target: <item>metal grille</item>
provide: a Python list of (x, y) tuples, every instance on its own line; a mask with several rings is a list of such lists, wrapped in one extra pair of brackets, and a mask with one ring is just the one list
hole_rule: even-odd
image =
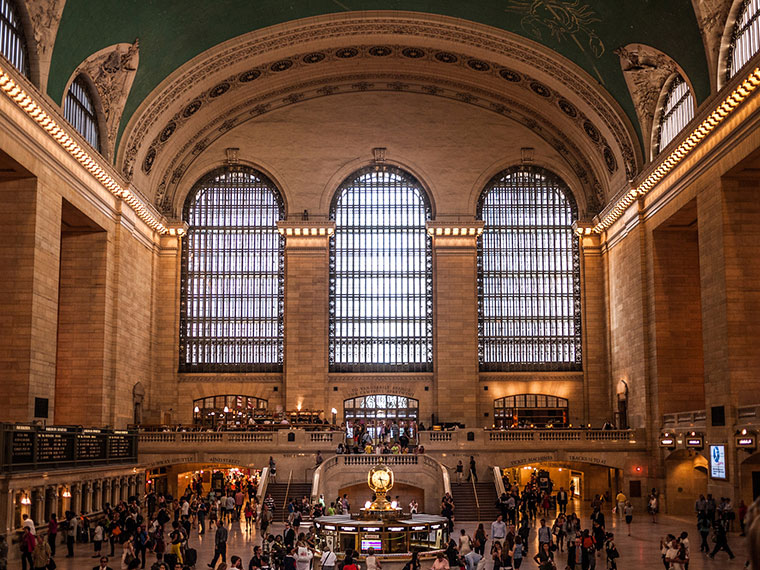
[(28, 59), (28, 52), (24, 34), (22, 24), (13, 0), (0, 0), (0, 53), (25, 76), (29, 76)]
[(737, 20), (731, 36), (728, 53), (728, 67), (726, 75), (728, 81), (760, 50), (760, 0), (744, 0), (738, 14)]
[(663, 110), (659, 123), (657, 150), (658, 153), (673, 140), (694, 117), (694, 99), (688, 85), (681, 76), (677, 75), (670, 84), (663, 106)]
[(563, 181), (549, 172), (538, 168), (516, 167), (507, 170), (494, 177), (482, 193), (478, 207), (478, 217), (484, 221), (484, 231), (478, 246), (479, 324), (479, 358), (481, 371), (578, 370), (582, 369), (580, 282), (580, 268), (578, 244), (571, 227), (577, 216), (577, 208), (571, 193)]
[(188, 196), (184, 211), (184, 220), (190, 225), (183, 246), (180, 340), (180, 371), (210, 372), (215, 371), (281, 371), (283, 359), (283, 239), (278, 233), (276, 223), (284, 214), (283, 204), (279, 193), (273, 183), (261, 173), (246, 167), (225, 167), (209, 174), (199, 181)]
[(408, 173), (395, 168), (383, 166), (364, 169), (351, 176), (338, 190), (331, 206), (331, 217), (337, 224), (330, 252), (330, 371), (432, 371), (432, 274), (431, 239), (424, 226), (431, 215), (431, 207), (424, 191), (418, 181)]
[(100, 150), (99, 143), (98, 123), (94, 105), (89, 88), (84, 78), (80, 75), (75, 78), (70, 87), (66, 97), (65, 104), (64, 115), (68, 122), (81, 134), (93, 148)]

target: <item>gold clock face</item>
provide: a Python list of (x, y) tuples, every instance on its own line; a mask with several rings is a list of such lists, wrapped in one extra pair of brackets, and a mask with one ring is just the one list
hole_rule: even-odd
[(377, 466), (372, 469), (369, 474), (369, 486), (375, 491), (387, 491), (393, 487), (393, 479), (391, 470), (384, 466)]

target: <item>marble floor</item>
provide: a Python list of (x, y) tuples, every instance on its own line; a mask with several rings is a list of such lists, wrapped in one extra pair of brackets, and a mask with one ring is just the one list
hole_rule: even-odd
[[(692, 519), (660, 516), (658, 524), (652, 524), (647, 516), (635, 517), (632, 526), (632, 536), (628, 537), (624, 523), (610, 513), (607, 517), (608, 530), (615, 533), (616, 542), (621, 556), (617, 563), (620, 570), (659, 570), (663, 568), (659, 550), (659, 539), (668, 533), (677, 534), (685, 530), (690, 534), (692, 555), (689, 570), (731, 570), (744, 568), (748, 551), (744, 538), (735, 533), (730, 533), (729, 544), (737, 558), (730, 560), (725, 552), (719, 552), (713, 561), (699, 552), (699, 537)], [(254, 545), (261, 543), (258, 531), (247, 532), (237, 523), (233, 523), (228, 544), (228, 560), (231, 555), (239, 555), (243, 560), (246, 569)], [(77, 545), (74, 559), (63, 558), (65, 547), (59, 551), (56, 561), (60, 570), (88, 570), (98, 563), (92, 556), (91, 545)], [(196, 568), (207, 568), (213, 554), (213, 534), (201, 536), (194, 533), (189, 544), (198, 550), (199, 559)], [(454, 526), (457, 537), (461, 528), (465, 528), (472, 536), (476, 523), (463, 522)], [(531, 535), (530, 557), (536, 552), (537, 534), (534, 529)], [(526, 560), (521, 568), (533, 569), (537, 567), (532, 560)], [(120, 558), (116, 558), (110, 564), (113, 570), (120, 570)], [(605, 560), (597, 557), (597, 569), (606, 568)], [(19, 561), (8, 564), (10, 570), (22, 568)], [(560, 555), (558, 569), (564, 570), (564, 556)], [(273, 526), (276, 534), (282, 531), (282, 524)], [(588, 514), (581, 510), (584, 522), (588, 521)], [(155, 557), (149, 557), (148, 568), (155, 561)], [(116, 554), (120, 555), (118, 545)]]

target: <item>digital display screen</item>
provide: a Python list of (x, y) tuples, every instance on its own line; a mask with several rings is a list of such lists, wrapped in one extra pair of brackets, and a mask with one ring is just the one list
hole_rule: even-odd
[(726, 463), (725, 462), (725, 445), (710, 445), (710, 477), (716, 479), (727, 479)]
[(382, 551), (382, 541), (379, 539), (361, 539), (361, 549), (363, 553), (369, 550), (369, 548), (373, 548), (377, 554)]

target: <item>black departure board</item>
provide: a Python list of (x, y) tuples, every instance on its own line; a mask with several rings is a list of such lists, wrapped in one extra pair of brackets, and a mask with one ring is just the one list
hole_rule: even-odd
[(108, 456), (112, 459), (125, 459), (133, 456), (133, 444), (134, 436), (130, 436), (129, 434), (109, 434), (108, 440), (109, 448)]
[(13, 431), (11, 439), (11, 462), (14, 464), (29, 464), (33, 463), (34, 457), (34, 440), (35, 432), (29, 431)]
[(0, 454), (0, 472), (13, 471), (32, 471), (42, 466), (46, 469), (70, 467), (78, 465), (88, 465), (128, 463), (137, 459), (137, 431), (102, 429), (91, 429), (74, 426), (41, 426), (21, 424), (0, 424), (0, 438), (2, 438), (2, 454)]
[(74, 438), (75, 434), (50, 432), (44, 431), (37, 434), (37, 463), (49, 463), (70, 462), (74, 460)]
[(107, 459), (107, 435), (102, 433), (98, 434), (82, 433), (77, 438), (77, 460), (103, 460)]

